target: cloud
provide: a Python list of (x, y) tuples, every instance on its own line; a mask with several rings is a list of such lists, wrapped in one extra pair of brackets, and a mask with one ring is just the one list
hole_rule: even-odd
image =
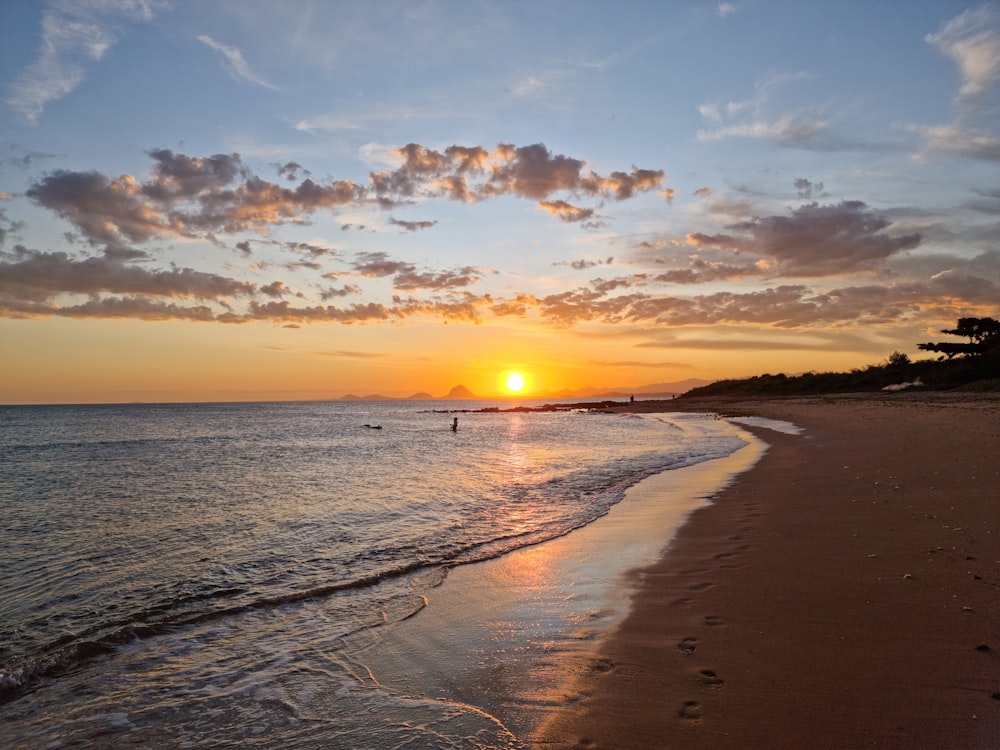
[(791, 115), (786, 115), (773, 120), (756, 119), (728, 124), (719, 123), (717, 127), (705, 130), (698, 130), (697, 138), (703, 141), (712, 141), (735, 137), (760, 140), (772, 140), (782, 142), (798, 142), (810, 139), (821, 133), (826, 125), (813, 113), (804, 112)]
[(756, 218), (727, 226), (734, 233), (710, 235), (696, 232), (688, 235), (688, 244), (697, 247), (727, 248), (774, 261), (774, 274), (789, 277), (823, 276), (873, 270), (886, 259), (902, 251), (917, 247), (923, 241), (920, 234), (891, 235), (885, 232), (892, 224), (891, 220), (860, 201), (845, 201), (835, 205), (807, 204), (793, 210), (790, 215)]
[(824, 186), (822, 182), (818, 182), (814, 183), (807, 179), (803, 178), (796, 178), (793, 183), (797, 192), (797, 196), (802, 199), (811, 199), (815, 193), (818, 197), (823, 194)]
[(478, 282), (484, 275), (477, 269), (467, 266), (454, 271), (437, 272), (431, 271), (420, 271), (412, 264), (390, 259), (385, 252), (359, 252), (352, 267), (354, 273), (362, 277), (374, 278), (394, 276), (393, 287), (402, 290), (425, 289), (440, 290), (468, 286)]
[(275, 165), (277, 170), (278, 175), (292, 182), (298, 181), (300, 172), (307, 176), (312, 174), (300, 164), (293, 161), (282, 164)]
[(328, 256), (334, 256), (338, 254), (337, 250), (316, 244), (303, 242), (285, 242), (284, 247), (291, 251), (300, 253), (307, 257), (311, 257), (316, 258)]
[(581, 259), (567, 262), (565, 261), (553, 262), (552, 266), (559, 266), (568, 265), (576, 270), (584, 270), (602, 265), (611, 265), (614, 261), (614, 257), (606, 257), (608, 258), (593, 260)]
[[(26, 226), (25, 222), (21, 221), (13, 221), (8, 218), (6, 211), (3, 207), (0, 207), (0, 248), (4, 245), (8, 237), (13, 232), (18, 232)], [(0, 201), (9, 201), (13, 199), (12, 194), (3, 191), (0, 195)]]
[(148, 152), (155, 166), (149, 178), (141, 182), (131, 175), (112, 178), (95, 171), (79, 172), (60, 170), (47, 175), (26, 191), (26, 195), (39, 204), (54, 211), (72, 223), (92, 242), (144, 242), (158, 236), (202, 236), (206, 232), (232, 233), (286, 223), (303, 223), (306, 217), (318, 210), (357, 204), (364, 201), (364, 188), (346, 180), (320, 184), (307, 179), (292, 188), (266, 181), (254, 175), (242, 162), (238, 154), (192, 157), (161, 149)]
[(249, 82), (273, 90), (277, 90), (275, 86), (268, 83), (253, 72), (239, 49), (217, 42), (211, 37), (207, 35), (198, 35), (198, 41), (219, 53), (227, 71), (235, 79)]
[(672, 270), (652, 276), (652, 280), (657, 282), (687, 285), (704, 283), (716, 281), (738, 279), (764, 275), (766, 271), (766, 266), (755, 264), (734, 265), (708, 261), (701, 259), (694, 259), (689, 268)]
[(402, 272), (411, 272), (416, 269), (412, 264), (391, 260), (385, 252), (363, 252), (356, 255), (357, 259), (352, 266), (354, 272), (363, 277), (383, 277)]
[(947, 318), (976, 311), (988, 316), (1000, 291), (1000, 283), (990, 280), (962, 277), (893, 286), (843, 287), (816, 294), (805, 285), (781, 285), (754, 292), (727, 291), (690, 297), (633, 293), (609, 296), (592, 289), (578, 289), (524, 302), (525, 308), (535, 308), (550, 323), (567, 326), (587, 322), (675, 326), (733, 324), (763, 325), (785, 329), (827, 326), (897, 323), (926, 311)]
[(734, 5), (728, 2), (721, 2), (716, 7), (716, 15), (720, 18), (725, 19), (737, 11)]
[(985, 3), (979, 7), (967, 10), (944, 24), (938, 32), (929, 35), (924, 39), (957, 64), (962, 77), (962, 83), (957, 100), (958, 109), (955, 120), (950, 124), (935, 126), (912, 125), (906, 128), (920, 135), (926, 141), (918, 159), (936, 152), (989, 161), (1000, 161), (1000, 140), (996, 127), (996, 114), (1000, 92), (1000, 7), (994, 3)]
[(1000, 161), (1000, 137), (978, 130), (968, 128), (958, 123), (939, 126), (911, 126), (910, 129), (925, 138), (925, 152), (944, 152), (966, 157), (991, 161)]
[(326, 301), (330, 299), (360, 294), (362, 293), (362, 289), (355, 285), (348, 284), (341, 288), (330, 287), (323, 290), (320, 294), (321, 300)]
[(591, 208), (582, 208), (574, 206), (562, 200), (555, 201), (538, 201), (539, 207), (563, 221), (569, 223), (580, 222), (590, 220), (595, 214), (595, 210)]
[(391, 205), (396, 201), (421, 195), (425, 197), (446, 197), (467, 202), (474, 202), (505, 195), (543, 201), (562, 191), (570, 195), (621, 201), (658, 187), (666, 175), (663, 171), (634, 168), (630, 172), (616, 171), (604, 176), (588, 170), (584, 161), (563, 155), (554, 155), (542, 143), (519, 147), (509, 144), (500, 144), (491, 152), (480, 146), (468, 147), (452, 146), (441, 152), (410, 143), (397, 151), (403, 162), (398, 168), (370, 174), (370, 180), (382, 205)]
[(409, 232), (414, 232), (432, 227), (438, 223), (436, 220), (411, 221), (397, 220), (394, 218), (390, 217), (389, 224), (402, 227), (405, 230)]
[(125, 22), (148, 22), (152, 20), (159, 3), (154, 0), (56, 0), (42, 15), (41, 45), (38, 56), (12, 83), (7, 103), (29, 121), (37, 121), (48, 104), (65, 96), (81, 85), (85, 78), (88, 64), (99, 61), (124, 32)]
[(817, 111), (805, 109), (793, 113), (775, 114), (769, 102), (770, 91), (783, 84), (813, 77), (809, 74), (800, 72), (773, 76), (761, 82), (756, 86), (753, 98), (739, 102), (730, 102), (723, 106), (713, 103), (701, 104), (698, 109), (708, 127), (698, 131), (697, 136), (703, 143), (736, 137), (760, 140), (771, 140), (783, 143), (800, 143), (814, 139), (826, 130), (827, 124)]
[(18, 155), (0, 159), (0, 165), (10, 165), (20, 170), (27, 170), (31, 168), (34, 162), (63, 157), (66, 156), (64, 154), (40, 152), (28, 150), (14, 143), (8, 145), (8, 151), (13, 154), (20, 154)]
[[(374, 276), (394, 276), (394, 286), (400, 291), (430, 290), (431, 298), (393, 295), (389, 302), (361, 302), (344, 307), (327, 304), (294, 304), (283, 298), (296, 292), (278, 280), (260, 286), (190, 269), (150, 270), (131, 261), (149, 262), (139, 251), (109, 251), (100, 256), (77, 259), (62, 253), (45, 253), (18, 246), (0, 260), (0, 314), (10, 317), (46, 316), (208, 321), (231, 323), (263, 321), (284, 325), (319, 323), (355, 324), (401, 322), (418, 317), (478, 323), (486, 316), (532, 318), (560, 327), (593, 322), (650, 326), (759, 325), (787, 329), (898, 322), (922, 313), (947, 318), (973, 314), (994, 315), (996, 299), (1000, 298), (1000, 253), (987, 253), (965, 265), (945, 259), (925, 267), (938, 272), (918, 282), (835, 288), (817, 292), (804, 285), (783, 284), (752, 292), (725, 291), (691, 297), (647, 292), (648, 283), (667, 280), (642, 274), (593, 281), (586, 287), (540, 297), (519, 291), (504, 299), (463, 290), (481, 278), (480, 270), (468, 267), (442, 272), (422, 271), (378, 253), (361, 254), (355, 268)], [(753, 269), (695, 263), (691, 271), (723, 276)], [(321, 302), (363, 293), (355, 284), (320, 291)], [(185, 298), (199, 304), (178, 303)]]
[(424, 289), (441, 290), (469, 286), (478, 282), (482, 277), (482, 273), (474, 267), (466, 266), (454, 271), (440, 272), (418, 272), (414, 270), (400, 272), (395, 277), (393, 283), (394, 288), (402, 290)]
[[(256, 291), (254, 284), (185, 268), (174, 268), (170, 270), (150, 270), (127, 261), (143, 257), (141, 253), (109, 250), (102, 255), (77, 259), (61, 252), (43, 252), (17, 246), (12, 253), (3, 254), (10, 260), (0, 261), (0, 310), (10, 314), (54, 314), (58, 313), (80, 317), (138, 317), (142, 318), (191, 317), (177, 306), (164, 307), (164, 302), (155, 302), (149, 298), (188, 298), (226, 305), (231, 298), (251, 297)], [(89, 303), (59, 308), (56, 299), (66, 295), (86, 295), (92, 299)], [(100, 298), (105, 293), (123, 295), (116, 304), (112, 298)], [(206, 319), (204, 305), (193, 316), (200, 320)], [(127, 314), (130, 309), (137, 311), (135, 316)]]
[[(665, 176), (662, 170), (635, 169), (603, 176), (584, 170), (584, 162), (564, 156), (554, 156), (541, 144), (525, 147), (502, 145), (492, 154), (481, 147), (452, 146), (440, 152), (411, 143), (398, 151), (404, 162), (398, 169), (369, 174), (369, 185), (343, 180), (317, 182), (308, 177), (292, 187), (271, 182), (255, 175), (237, 153), (195, 157), (160, 148), (147, 152), (154, 163), (151, 174), (142, 181), (131, 175), (111, 177), (96, 171), (56, 170), (35, 183), (26, 192), (27, 197), (67, 219), (92, 243), (144, 242), (163, 236), (207, 237), (209, 233), (233, 233), (262, 230), (281, 224), (304, 224), (316, 211), (376, 205), (387, 208), (416, 199), (442, 198), (474, 202), (505, 195), (542, 200), (559, 191), (606, 200), (622, 201), (656, 187)], [(564, 220), (580, 221), (594, 212), (589, 208), (557, 210), (560, 204), (553, 203), (554, 213)], [(430, 221), (413, 223), (393, 221), (411, 232), (434, 224)]]
[(944, 24), (938, 32), (926, 36), (926, 41), (958, 64), (964, 81), (960, 91), (963, 98), (975, 98), (1000, 83), (1000, 11), (995, 3), (985, 3), (979, 7), (967, 10), (960, 15)]
[(551, 90), (551, 86), (539, 77), (534, 75), (528, 75), (512, 83), (510, 87), (510, 91), (514, 96), (524, 98), (536, 98), (544, 95)]

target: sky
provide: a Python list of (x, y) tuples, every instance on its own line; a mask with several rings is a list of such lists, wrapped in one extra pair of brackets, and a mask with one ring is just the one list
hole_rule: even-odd
[(921, 359), (916, 343), (936, 340), (961, 317), (1000, 317), (1000, 2), (641, 1), (320, 0), (4, 0), (0, 16), (0, 403), (292, 400), (375, 394), (441, 396), (460, 383), (483, 398), (501, 396), (510, 371), (524, 375), (522, 396), (777, 373), (843, 371), (883, 362), (896, 350)]

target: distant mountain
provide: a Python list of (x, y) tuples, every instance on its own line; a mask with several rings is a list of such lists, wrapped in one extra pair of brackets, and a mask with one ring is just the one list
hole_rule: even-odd
[(463, 385), (457, 385), (451, 389), (451, 390), (447, 395), (442, 398), (445, 400), (453, 400), (474, 399), (478, 398), (473, 394)]
[[(572, 390), (567, 389), (554, 393), (536, 395), (532, 398), (587, 399), (603, 398), (610, 399), (626, 399), (632, 396), (650, 398), (667, 398), (716, 382), (694, 378), (681, 381), (630, 387), (588, 387)], [(404, 400), (408, 401), (441, 400), (463, 400), (479, 398), (462, 385), (457, 385), (442, 397), (435, 397), (425, 392), (419, 392), (407, 397), (389, 396), (381, 394), (372, 394), (361, 396), (354, 394), (347, 394), (335, 400), (346, 401), (375, 401)]]

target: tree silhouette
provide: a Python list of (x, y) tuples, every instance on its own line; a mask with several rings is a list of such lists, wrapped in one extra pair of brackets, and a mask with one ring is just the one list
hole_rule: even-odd
[(955, 356), (972, 357), (981, 355), (1000, 347), (1000, 321), (990, 318), (978, 318), (968, 317), (959, 319), (956, 329), (943, 329), (942, 333), (969, 338), (969, 343), (940, 342), (932, 343), (921, 343), (917, 345), (920, 350), (936, 352), (943, 354), (949, 359)]

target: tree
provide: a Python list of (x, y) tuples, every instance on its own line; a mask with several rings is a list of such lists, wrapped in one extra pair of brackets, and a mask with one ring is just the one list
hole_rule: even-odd
[(932, 343), (921, 343), (917, 345), (919, 350), (938, 352), (944, 355), (949, 359), (957, 355), (972, 357), (984, 354), (989, 351), (1000, 347), (1000, 321), (990, 318), (968, 318), (959, 318), (956, 329), (943, 329), (942, 333), (969, 338), (969, 343), (942, 342)]
[(904, 353), (895, 350), (889, 357), (887, 363), (888, 367), (902, 367), (911, 364), (910, 358)]

